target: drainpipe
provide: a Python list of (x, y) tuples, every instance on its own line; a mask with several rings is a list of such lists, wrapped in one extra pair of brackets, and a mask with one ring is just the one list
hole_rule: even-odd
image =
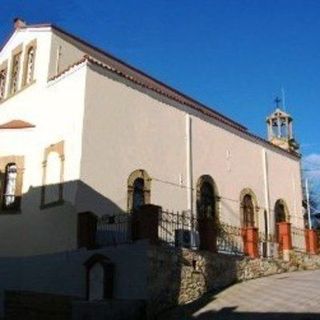
[[(187, 173), (186, 171), (187, 183), (187, 205), (188, 213), (189, 211), (191, 217), (194, 218), (193, 213), (193, 193), (192, 184), (193, 186), (192, 175), (193, 172), (192, 167), (192, 120), (190, 115), (186, 113), (186, 167)], [(193, 229), (193, 224), (192, 227)]]
[[(268, 171), (268, 162), (267, 153), (265, 149), (263, 147), (262, 152), (263, 171), (264, 181), (264, 193), (265, 199), (266, 215), (267, 219), (265, 223), (266, 223), (267, 229), (267, 233), (266, 238), (270, 233), (270, 221), (271, 223), (270, 208), (269, 190)], [(269, 242), (267, 240), (267, 256), (270, 257), (271, 255), (271, 247)]]

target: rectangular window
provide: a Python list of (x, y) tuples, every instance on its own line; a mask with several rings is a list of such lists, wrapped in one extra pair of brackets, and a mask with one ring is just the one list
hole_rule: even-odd
[(12, 66), (11, 79), (10, 93), (13, 94), (17, 92), (19, 87), (19, 79), (20, 69), (21, 51), (13, 56), (12, 62)]
[(0, 71), (0, 101), (2, 101), (5, 97), (6, 78), (7, 74), (7, 70), (6, 68), (1, 70)]

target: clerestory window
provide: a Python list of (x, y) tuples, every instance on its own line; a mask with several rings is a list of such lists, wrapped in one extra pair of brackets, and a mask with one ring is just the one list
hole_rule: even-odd
[(7, 76), (7, 70), (6, 68), (1, 70), (0, 71), (0, 101), (4, 99), (5, 97), (6, 78)]
[(35, 54), (35, 48), (36, 47), (32, 46), (30, 47), (29, 47), (26, 54), (26, 58), (24, 76), (24, 85), (28, 85), (29, 84), (33, 81), (34, 75)]
[(21, 51), (13, 56), (12, 64), (11, 81), (10, 93), (13, 94), (17, 92), (19, 88), (19, 75), (20, 69)]

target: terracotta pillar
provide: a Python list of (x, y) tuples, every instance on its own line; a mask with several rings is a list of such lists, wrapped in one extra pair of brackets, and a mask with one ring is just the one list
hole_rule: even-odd
[(252, 258), (257, 258), (259, 257), (258, 244), (258, 228), (254, 227), (247, 227), (243, 229), (244, 251), (244, 253), (248, 256)]
[(288, 261), (290, 260), (290, 253), (292, 249), (292, 242), (291, 227), (291, 223), (287, 222), (281, 222), (276, 225), (278, 225), (279, 235), (279, 251), (282, 251), (283, 255), (283, 260)]
[(308, 253), (313, 254), (317, 254), (318, 252), (318, 236), (316, 230), (312, 229), (307, 229), (305, 234), (306, 236), (306, 248)]
[(158, 206), (150, 204), (144, 205), (139, 209), (135, 212), (133, 212), (132, 225), (133, 230), (132, 231), (133, 236), (133, 240), (144, 239), (149, 239), (150, 243), (155, 244), (158, 242), (159, 219), (162, 208)]

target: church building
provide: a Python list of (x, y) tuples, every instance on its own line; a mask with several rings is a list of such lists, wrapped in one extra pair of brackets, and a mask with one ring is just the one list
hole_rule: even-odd
[(240, 229), (255, 228), (259, 234), (264, 234), (266, 246), (264, 255), (272, 255), (276, 249), (269, 244), (280, 235), (276, 225), (284, 221), (291, 225), (293, 247), (304, 250), (304, 241), (300, 242), (293, 231), (304, 228), (299, 147), (294, 138), (291, 116), (278, 107), (267, 119), (268, 136), (266, 140), (249, 132), (244, 126), (203, 104), (54, 25), (48, 24), (29, 24), (16, 18), (13, 32), (0, 50), (0, 256), (27, 256), (76, 250), (79, 246), (79, 213), (92, 212), (98, 220), (103, 217), (130, 216), (143, 205), (151, 204), (201, 222), (191, 227), (199, 233), (200, 247), (211, 240), (202, 235), (209, 226), (216, 230), (219, 224)]

